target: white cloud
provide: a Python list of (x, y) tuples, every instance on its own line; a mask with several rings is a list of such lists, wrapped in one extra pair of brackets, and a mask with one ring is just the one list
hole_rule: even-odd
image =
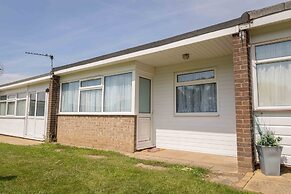
[(0, 74), (0, 85), (11, 82), (26, 78), (27, 77), (29, 76), (20, 74), (9, 73), (2, 73), (4, 74)]

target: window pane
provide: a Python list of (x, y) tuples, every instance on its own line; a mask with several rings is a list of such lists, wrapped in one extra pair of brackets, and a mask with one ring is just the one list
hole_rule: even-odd
[(291, 69), (291, 61), (284, 61), (286, 62), (281, 62), (265, 64), (257, 64), (257, 73), (258, 101), (260, 107), (269, 106), (291, 106)]
[(36, 104), (35, 106), (36, 100), (36, 94), (30, 94), (29, 109), (29, 116), (35, 116), (35, 108)]
[(37, 103), (36, 116), (44, 116), (45, 106), (45, 92), (40, 92), (38, 93), (37, 94)]
[(104, 102), (105, 100), (104, 106), (104, 110), (107, 112), (130, 112), (131, 110), (132, 86), (132, 73), (125, 73), (127, 74), (122, 74), (118, 75), (110, 76), (105, 77), (105, 93)]
[(18, 116), (25, 116), (25, 110), (26, 104), (26, 100), (19, 100), (17, 101), (16, 114)]
[(100, 79), (95, 79), (83, 81), (81, 81), (81, 87), (83, 87), (96, 86), (101, 85), (101, 79), (99, 78)]
[(61, 111), (64, 112), (78, 112), (78, 99), (79, 87), (79, 83), (78, 81), (76, 82), (66, 83), (62, 84), (62, 92), (61, 107)]
[(7, 98), (7, 96), (5, 95), (1, 96), (0, 95), (0, 100), (6, 100)]
[(102, 92), (101, 90), (84, 90), (86, 91), (81, 91), (80, 96), (80, 112), (101, 112), (101, 108)]
[(26, 93), (18, 93), (17, 96), (17, 98), (26, 98)]
[(8, 97), (8, 99), (12, 99), (16, 98), (16, 94), (10, 94), (6, 97)]
[(291, 40), (287, 41), (281, 42), (269, 44), (258, 46), (256, 48), (256, 58), (257, 60), (274, 58), (278, 57), (291, 56)]
[(150, 113), (151, 111), (151, 80), (140, 77), (139, 80), (139, 112), (142, 113)]
[(8, 106), (7, 115), (14, 115), (15, 109), (15, 102), (8, 102)]
[(1, 116), (6, 115), (6, 102), (0, 102), (0, 114)]
[(176, 88), (176, 112), (179, 113), (185, 113), (206, 112), (217, 112), (217, 100), (216, 83), (211, 83), (209, 84), (205, 84), (189, 86), (180, 86)]
[(215, 77), (214, 72), (214, 70), (209, 70), (211, 71), (205, 71), (189, 73), (177, 75), (177, 82), (182, 82), (193, 81), (207, 79), (211, 79)]

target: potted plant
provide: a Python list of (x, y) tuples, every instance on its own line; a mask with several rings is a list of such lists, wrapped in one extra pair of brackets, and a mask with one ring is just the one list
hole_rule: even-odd
[(281, 158), (282, 148), (279, 144), (282, 139), (281, 137), (275, 136), (274, 132), (265, 126), (264, 125), (264, 129), (262, 129), (257, 120), (255, 120), (259, 135), (259, 138), (256, 144), (256, 148), (258, 152), (260, 164), (260, 167), (263, 174), (273, 176), (280, 176), (280, 170)]

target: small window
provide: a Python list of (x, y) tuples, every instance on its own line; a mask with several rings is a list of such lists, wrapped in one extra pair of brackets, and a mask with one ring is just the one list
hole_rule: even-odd
[(1, 97), (0, 95), (0, 101), (3, 100), (7, 100), (7, 96), (6, 95), (2, 95)]
[(26, 93), (18, 93), (17, 96), (18, 100), (20, 98), (26, 98)]
[(15, 111), (15, 101), (11, 102), (8, 102), (7, 108), (8, 106), (7, 111), (7, 115), (14, 115)]
[(177, 75), (177, 82), (182, 82), (195, 81), (200, 80), (211, 79), (215, 77), (214, 70), (209, 70), (211, 71), (205, 71), (197, 72), (182, 74)]
[(97, 86), (101, 85), (101, 80), (99, 77), (98, 79), (94, 79), (83, 81), (81, 81), (81, 87), (86, 87)]
[(80, 112), (101, 112), (102, 93), (102, 90), (99, 89), (96, 89), (92, 90), (85, 90), (80, 92)]
[(275, 58), (290, 56), (291, 56), (291, 40), (287, 41), (286, 41), (274, 43), (257, 46), (256, 47), (256, 59), (259, 60)]
[(15, 99), (16, 98), (16, 94), (10, 94), (6, 97), (9, 99)]
[(206, 71), (194, 72), (179, 74), (177, 75), (176, 90), (176, 113), (213, 113), (217, 112), (217, 87), (215, 79), (215, 70), (208, 70)]

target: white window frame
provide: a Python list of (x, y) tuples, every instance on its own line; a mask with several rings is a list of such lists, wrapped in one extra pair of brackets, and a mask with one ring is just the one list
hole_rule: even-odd
[[(2, 96), (6, 96), (6, 100), (0, 100), (0, 102), (5, 102), (6, 104), (6, 110), (5, 115), (0, 115), (0, 118), (25, 118), (26, 116), (26, 110), (27, 106), (25, 106), (25, 115), (21, 116), (17, 116), (16, 114), (17, 108), (17, 102), (21, 100), (26, 100), (27, 103), (27, 95), (26, 91), (22, 91), (22, 92), (9, 93), (1, 95)], [(14, 107), (14, 114), (8, 114), (8, 103), (12, 103), (10, 102), (14, 102), (15, 106)], [(26, 97), (18, 98), (18, 94), (21, 94), (19, 93), (24, 93)], [(15, 95), (15, 97), (13, 98), (8, 98), (9, 95)]]
[[(47, 105), (47, 92), (45, 91), (31, 91), (29, 92), (28, 92), (27, 96), (27, 100), (26, 107), (27, 105), (26, 109), (27, 111), (26, 113), (28, 118), (42, 119), (46, 117), (47, 107), (46, 109)], [(38, 93), (45, 93), (45, 101), (44, 112), (44, 116), (37, 116), (36, 113), (37, 109)], [(30, 95), (33, 94), (35, 95), (35, 100), (34, 115), (32, 116), (29, 115), (30, 109)]]
[(5, 115), (0, 115), (0, 119), (2, 117), (6, 117), (7, 115), (7, 103), (8, 95), (6, 94), (1, 95), (3, 94), (0, 95), (1, 96), (6, 96), (6, 100), (0, 100), (0, 103), (3, 103), (4, 101), (5, 105)]
[[(174, 104), (174, 116), (178, 116), (187, 117), (187, 116), (194, 117), (206, 116), (207, 117), (215, 117), (219, 116), (219, 97), (217, 75), (217, 68), (215, 67), (212, 67), (208, 68), (198, 69), (174, 73)], [(182, 113), (178, 113), (177, 110), (177, 101), (176, 103), (177, 93), (176, 88), (179, 86), (187, 86), (204, 84), (208, 84), (210, 83), (215, 83), (216, 85), (216, 97), (217, 111), (215, 112), (200, 112)], [(190, 73), (194, 73), (203, 72), (205, 71), (214, 71), (214, 78), (208, 79), (204, 79), (191, 81), (183, 82), (178, 82), (177, 78), (179, 74), (180, 75)]]
[[(135, 99), (135, 72), (134, 70), (130, 70), (128, 71), (119, 71), (112, 73), (105, 74), (101, 76), (93, 76), (85, 78), (80, 79), (72, 79), (68, 81), (61, 82), (60, 85), (60, 92), (59, 111), (58, 115), (134, 115), (135, 109), (134, 105)], [(104, 112), (104, 102), (105, 94), (104, 89), (105, 91), (104, 83), (105, 77), (117, 75), (121, 74), (125, 74), (127, 73), (131, 73), (132, 75), (131, 79), (132, 93), (131, 92), (132, 97), (131, 110), (130, 112)], [(75, 82), (79, 81), (78, 102), (78, 111), (76, 112), (63, 112), (61, 111), (62, 93), (62, 85), (68, 83)], [(80, 94), (81, 90), (92, 90), (93, 88), (102, 90), (101, 107), (101, 112), (80, 112)], [(84, 81), (92, 80), (93, 79), (101, 79), (101, 85), (96, 86), (82, 87), (81, 86), (81, 82)]]
[[(103, 112), (103, 95), (104, 87), (103, 80), (101, 76), (96, 77), (83, 79), (81, 79), (79, 80), (79, 84), (78, 99), (78, 113), (89, 113), (87, 112), (80, 112), (80, 101), (81, 91), (86, 91), (97, 90), (101, 90), (101, 96), (102, 94), (101, 101), (101, 111), (99, 112)], [(93, 80), (96, 79), (101, 79), (101, 81), (100, 85), (92, 86), (90, 86), (82, 87), (81, 84), (84, 80), (85, 81)]]
[(265, 106), (263, 107), (259, 106), (258, 86), (257, 75), (257, 70), (256, 72), (257, 66), (257, 65), (266, 63), (270, 63), (286, 61), (291, 61), (291, 56), (279, 57), (268, 59), (256, 60), (256, 47), (273, 43), (277, 43), (291, 40), (291, 37), (287, 38), (285, 38), (257, 43), (251, 45), (251, 59), (252, 69), (253, 89), (253, 98), (254, 110), (257, 111), (285, 111), (283, 110), (287, 111), (291, 110), (291, 106)]

